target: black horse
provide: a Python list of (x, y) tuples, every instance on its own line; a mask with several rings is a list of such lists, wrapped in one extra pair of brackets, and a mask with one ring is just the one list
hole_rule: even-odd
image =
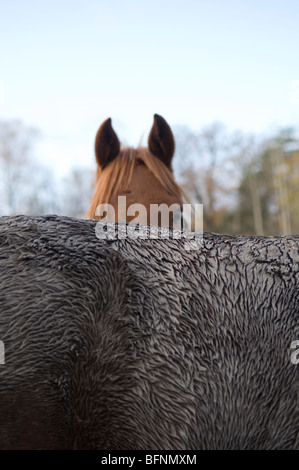
[(144, 449), (148, 450), (247, 449), (299, 449), (298, 372), (296, 353), (292, 347), (299, 338), (299, 237), (240, 237), (206, 234), (197, 250), (184, 250), (184, 239), (141, 239), (99, 240), (96, 235), (96, 222), (55, 216), (35, 217), (18, 216), (0, 218), (0, 339), (3, 349), (0, 371), (0, 449)]

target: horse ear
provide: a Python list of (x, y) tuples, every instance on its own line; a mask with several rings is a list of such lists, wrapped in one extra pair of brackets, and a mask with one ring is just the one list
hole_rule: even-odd
[(101, 169), (104, 169), (111, 161), (115, 159), (118, 154), (120, 150), (120, 145), (119, 140), (115, 132), (112, 127), (111, 122), (111, 118), (106, 119), (98, 129), (95, 141), (95, 149), (96, 159)]
[(173, 135), (169, 125), (163, 117), (155, 113), (154, 118), (154, 122), (151, 130), (149, 135), (148, 142), (149, 150), (164, 163), (167, 167), (171, 168), (171, 163), (175, 148), (175, 143)]

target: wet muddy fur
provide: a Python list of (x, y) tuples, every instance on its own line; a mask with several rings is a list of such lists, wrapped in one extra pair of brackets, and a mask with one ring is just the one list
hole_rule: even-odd
[(55, 216), (35, 217), (18, 216), (0, 218), (0, 338), (5, 348), (5, 363), (0, 365), (0, 449), (144, 449), (148, 450), (219, 449), (299, 449), (298, 380), (299, 366), (291, 362), (291, 342), (299, 339), (299, 237), (240, 237), (205, 234), (200, 250), (185, 251), (182, 240), (99, 240), (95, 235), (95, 222)]

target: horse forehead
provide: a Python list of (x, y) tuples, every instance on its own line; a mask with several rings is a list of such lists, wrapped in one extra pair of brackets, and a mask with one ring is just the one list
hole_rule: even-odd
[(180, 204), (180, 200), (176, 197), (168, 192), (161, 182), (154, 175), (145, 164), (135, 166), (131, 181), (126, 187), (126, 189), (132, 192), (127, 195), (127, 204), (140, 203), (146, 206), (149, 204), (161, 204), (163, 203), (169, 205), (175, 204)]
[(155, 187), (163, 188), (163, 186), (150, 170), (145, 164), (137, 164), (134, 168), (130, 185), (132, 187), (137, 187), (144, 188), (144, 186), (148, 186), (150, 188)]

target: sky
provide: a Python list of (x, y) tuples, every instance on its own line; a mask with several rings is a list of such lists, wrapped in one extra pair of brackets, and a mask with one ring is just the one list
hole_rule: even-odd
[(181, 125), (188, 126), (195, 131), (215, 121), (222, 121), (228, 128), (254, 132), (263, 132), (280, 126), (298, 126), (299, 122), (299, 2), (295, 0), (122, 0), (53, 0), (49, 1), (23, 0), (0, 0), (0, 121), (17, 119), (40, 130), (40, 137), (35, 150), (38, 157), (55, 171), (65, 173), (73, 166), (94, 166), (94, 139), (99, 125), (110, 116), (114, 128), (124, 143), (135, 146), (146, 141), (155, 113), (161, 114), (172, 126)]

